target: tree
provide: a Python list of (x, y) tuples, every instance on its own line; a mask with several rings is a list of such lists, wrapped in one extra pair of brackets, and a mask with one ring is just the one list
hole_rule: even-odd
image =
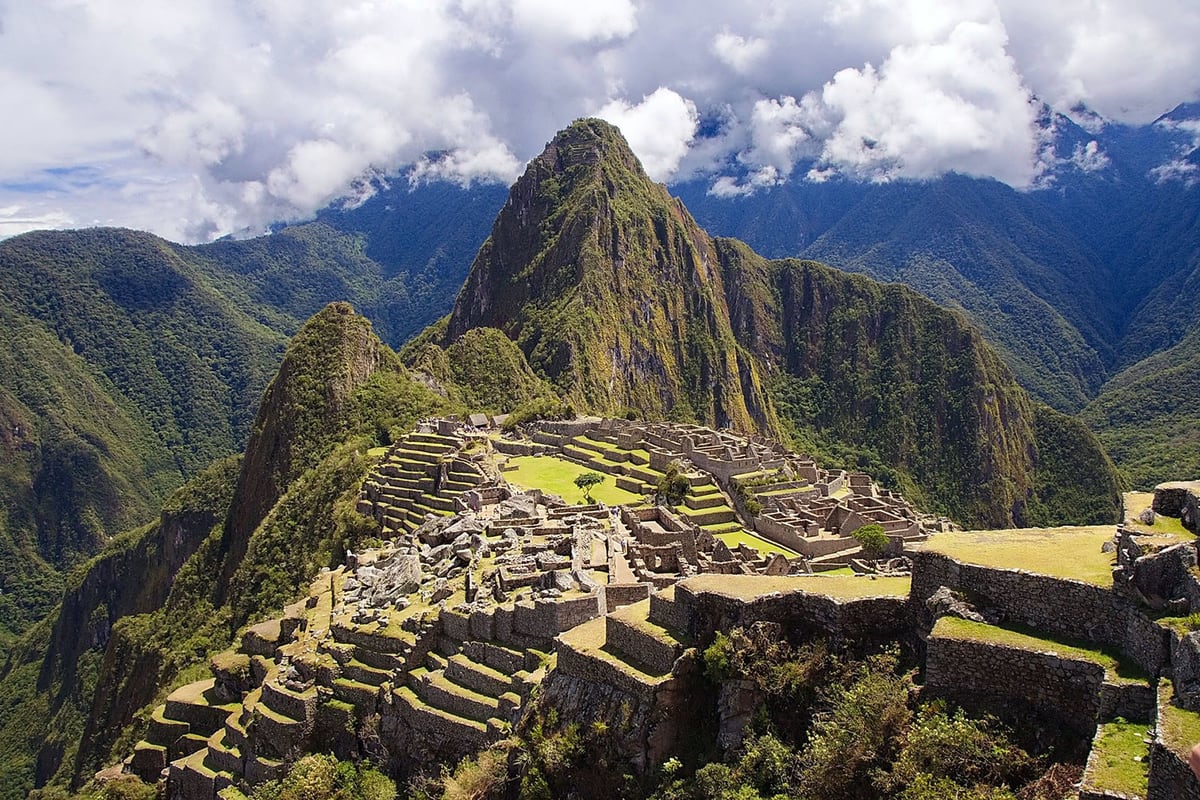
[(882, 526), (876, 523), (872, 523), (863, 526), (854, 531), (852, 535), (862, 548), (865, 554), (872, 555), (878, 555), (886, 549), (889, 540)]
[(593, 502), (591, 495), (591, 489), (603, 482), (604, 478), (602, 474), (595, 472), (583, 472), (574, 479), (574, 484), (584, 492), (586, 500), (590, 503)]

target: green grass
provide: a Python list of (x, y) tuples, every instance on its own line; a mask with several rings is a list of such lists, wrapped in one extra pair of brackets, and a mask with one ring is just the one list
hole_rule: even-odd
[[(1095, 789), (1119, 792), (1129, 796), (1146, 797), (1148, 792), (1148, 747), (1144, 740), (1148, 725), (1117, 720), (1102, 725), (1094, 741), (1090, 772), (1085, 779), (1085, 783)], [(1142, 760), (1135, 760), (1139, 755)]]
[(1067, 659), (1088, 661), (1103, 667), (1109, 679), (1124, 682), (1145, 680), (1145, 676), (1134, 666), (1118, 659), (1098, 647), (1069, 642), (1040, 633), (1035, 634), (1018, 629), (995, 626), (944, 615), (934, 626), (931, 636), (952, 639), (990, 643), (1034, 652), (1051, 653)]
[(751, 600), (764, 595), (775, 593), (800, 592), (822, 595), (841, 600), (863, 599), (877, 597), (906, 597), (909, 593), (911, 582), (909, 577), (828, 576), (822, 575), (796, 576), (725, 575), (709, 574), (686, 579), (683, 583), (688, 589), (696, 593), (705, 592), (731, 597), (741, 600)]
[(799, 554), (787, 548), (763, 538), (745, 530), (741, 530), (733, 532), (716, 534), (716, 538), (722, 541), (731, 548), (735, 548), (739, 543), (768, 554), (780, 553), (789, 558), (795, 557)]
[[(1158, 725), (1158, 730), (1164, 744), (1175, 753), (1185, 758), (1193, 745), (1200, 740), (1200, 714), (1180, 708), (1170, 703), (1160, 705)], [(1163, 691), (1173, 694), (1170, 682), (1164, 681)]]
[[(569, 502), (586, 503), (584, 494), (572, 481), (579, 475), (593, 470), (553, 456), (523, 456), (510, 459), (507, 464), (516, 468), (503, 474), (509, 483), (529, 489), (540, 489), (559, 495)], [(606, 475), (604, 482), (592, 489), (591, 495), (594, 500), (611, 505), (622, 505), (640, 502), (641, 496), (617, 487), (614, 478)]]
[(1018, 569), (1049, 576), (1077, 580), (1106, 587), (1112, 584), (1111, 570), (1115, 560), (1115, 553), (1104, 553), (1100, 547), (1113, 537), (1113, 526), (1103, 526), (1024, 529), (935, 534), (920, 547), (925, 550), (941, 553), (964, 563), (1003, 569)]

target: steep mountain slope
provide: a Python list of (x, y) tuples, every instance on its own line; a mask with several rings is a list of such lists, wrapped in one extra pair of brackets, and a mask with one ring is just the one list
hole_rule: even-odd
[(474, 327), (499, 328), (518, 343), (534, 370), (548, 377), (566, 398), (588, 408), (615, 414), (630, 406), (649, 413), (710, 420), (725, 427), (773, 429), (777, 423), (763, 399), (757, 368), (732, 336), (718, 262), (709, 238), (664, 187), (651, 183), (616, 129), (598, 120), (586, 120), (559, 135), (519, 178), (479, 253), (451, 314), (445, 338), (452, 343)]
[(421, 416), (462, 410), (414, 380), (395, 355), (375, 338), (368, 322), (342, 303), (325, 308), (296, 334), (265, 397), (245, 458), (218, 461), (169, 498), (157, 522), (122, 535), (73, 577), (56, 612), (24, 636), (0, 670), (0, 697), (6, 710), (0, 721), (0, 798), (21, 797), (34, 785), (78, 782), (102, 766), (121, 733), (143, 707), (214, 651), (227, 645), (235, 632), (249, 620), (290, 600), (304, 582), (371, 532), (364, 518), (352, 511), (361, 481), (372, 462), (367, 449), (388, 439), (392, 428), (407, 429)]
[[(929, 504), (971, 524), (1003, 525), (1050, 518), (1073, 510), (1038, 500), (1038, 468), (1053, 469), (1053, 455), (1039, 452), (1035, 407), (997, 356), (961, 318), (898, 286), (884, 286), (807, 262), (767, 261), (736, 241), (711, 239), (663, 188), (650, 182), (615, 127), (585, 119), (559, 134), (516, 183), (459, 296), (442, 340), (449, 345), (481, 325), (500, 329), (517, 343), (535, 370), (548, 378), (575, 407), (609, 414), (627, 407), (652, 416), (680, 416), (745, 430), (781, 431), (780, 412), (811, 447), (854, 452), (895, 470), (895, 479)], [(1105, 478), (1092, 487), (1063, 487), (1088, 498), (1083, 513), (1099, 520), (1115, 516), (1117, 477), (1092, 438), (1079, 426), (1055, 426), (1060, 439), (1078, 438)]]
[[(1179, 106), (1152, 125), (1090, 124), (1087, 130), (1066, 117), (1046, 111), (1041, 123), (1055, 158), (1046, 185), (1021, 193), (992, 181), (949, 175), (930, 182), (868, 185), (836, 180), (814, 183), (797, 179), (749, 197), (724, 198), (711, 195), (705, 182), (692, 182), (675, 188), (710, 231), (742, 238), (762, 253), (811, 257), (877, 278), (904, 282), (940, 303), (963, 310), (995, 346), (1026, 389), (1060, 410), (1076, 411), (1091, 403), (1086, 418), (1114, 448), (1116, 463), (1139, 485), (1177, 475), (1169, 470), (1191, 468), (1179, 450), (1179, 431), (1200, 423), (1180, 400), (1152, 414), (1117, 374), (1145, 359), (1175, 347), (1200, 321), (1200, 187), (1185, 171), (1200, 168), (1200, 154), (1188, 123), (1200, 117), (1200, 106)], [(1173, 364), (1182, 367), (1186, 347), (1170, 356)], [(1120, 420), (1139, 419), (1136, 432), (1125, 429)], [(1147, 372), (1165, 363), (1152, 358)], [(1169, 466), (1153, 469), (1155, 459)]]
[(65, 569), (94, 553), (109, 536), (153, 518), (165, 494), (207, 463), (236, 449), (248, 431), (255, 402), (276, 360), (283, 339), (236, 309), (206, 277), (165, 241), (133, 231), (99, 230), (31, 234), (0, 243), (0, 413), (5, 419), (3, 480), (0, 486), (0, 548), (10, 555), (0, 565), (0, 602), (13, 611), (3, 616), (0, 627), (16, 632), (44, 613)]

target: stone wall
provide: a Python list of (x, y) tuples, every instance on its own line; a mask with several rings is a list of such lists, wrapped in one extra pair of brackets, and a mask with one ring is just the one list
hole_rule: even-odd
[(618, 584), (614, 583), (600, 587), (604, 595), (605, 609), (606, 613), (610, 612), (619, 607), (632, 604), (648, 598), (651, 593), (651, 585), (647, 583), (632, 583)]
[(1155, 513), (1180, 518), (1187, 529), (1200, 534), (1200, 481), (1189, 482), (1173, 482), (1161, 484), (1155, 487), (1152, 507)]
[(1159, 722), (1150, 751), (1149, 785), (1148, 800), (1200, 800), (1200, 784), (1194, 776), (1183, 755), (1175, 752), (1163, 738), (1163, 710), (1170, 701), (1172, 691), (1168, 681), (1161, 681), (1158, 690)]
[(679, 617), (686, 621), (686, 633), (701, 644), (709, 643), (717, 631), (727, 631), (737, 626), (748, 627), (756, 622), (772, 622), (781, 624), (788, 631), (800, 636), (824, 636), (834, 640), (853, 643), (906, 640), (912, 636), (913, 624), (907, 600), (887, 597), (841, 600), (804, 592), (773, 593), (749, 601), (709, 592), (693, 593), (685, 583), (676, 584), (675, 596)]
[(971, 710), (1008, 716), (1018, 704), (1041, 715), (1050, 712), (1052, 718), (1061, 721), (1077, 734), (1089, 738), (1093, 737), (1100, 706), (1100, 691), (1105, 678), (1104, 667), (1089, 661), (1066, 659), (1054, 654), (1022, 650), (989, 643), (934, 637), (928, 641), (923, 694), (946, 698)]
[(915, 610), (923, 615), (926, 601), (941, 585), (962, 592), (977, 606), (993, 608), (1001, 614), (1005, 623), (1026, 625), (1052, 635), (1114, 647), (1152, 676), (1157, 676), (1169, 662), (1169, 634), (1141, 613), (1131, 601), (1118, 596), (1110, 589), (1077, 581), (1037, 575), (1019, 570), (1004, 570), (957, 563), (945, 555), (919, 551), (911, 554), (913, 569), (911, 596)]

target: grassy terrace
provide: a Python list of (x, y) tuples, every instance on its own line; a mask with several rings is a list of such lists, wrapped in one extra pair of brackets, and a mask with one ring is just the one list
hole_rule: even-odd
[[(1189, 751), (1196, 742), (1200, 742), (1200, 714), (1180, 708), (1170, 703), (1160, 705), (1158, 730), (1164, 744), (1171, 750), (1186, 759)], [(1170, 682), (1163, 680), (1163, 691), (1174, 696)]]
[[(541, 489), (558, 495), (569, 502), (585, 503), (584, 493), (573, 482), (574, 478), (585, 472), (594, 471), (580, 465), (552, 456), (522, 456), (509, 459), (507, 464), (516, 468), (504, 471), (504, 477), (509, 483), (529, 489)], [(613, 476), (606, 475), (604, 482), (592, 489), (591, 494), (594, 500), (611, 505), (633, 504), (642, 500), (641, 496), (617, 487)]]
[(767, 594), (797, 592), (821, 595), (840, 600), (846, 600), (888, 597), (906, 598), (910, 592), (910, 577), (827, 576), (823, 575), (794, 576), (724, 575), (710, 574), (686, 579), (682, 584), (694, 593), (706, 592), (742, 600), (751, 600)]
[(1115, 560), (1115, 553), (1104, 553), (1101, 548), (1114, 534), (1113, 526), (1102, 526), (1025, 529), (934, 534), (918, 548), (943, 554), (963, 563), (1003, 569), (1018, 569), (1053, 577), (1077, 580), (1105, 587), (1112, 586), (1111, 570)]
[(1092, 758), (1089, 762), (1089, 771), (1085, 778), (1085, 785), (1091, 788), (1104, 791), (1117, 792), (1133, 797), (1146, 797), (1148, 792), (1148, 747), (1144, 741), (1147, 731), (1147, 725), (1142, 723), (1131, 723), (1119, 720), (1102, 725), (1094, 742)]
[(1177, 542), (1193, 541), (1197, 538), (1195, 534), (1183, 527), (1181, 519), (1157, 515), (1152, 526), (1141, 522), (1137, 518), (1142, 512), (1151, 507), (1153, 500), (1153, 492), (1125, 492), (1123, 496), (1124, 512), (1124, 520), (1127, 527), (1157, 538), (1162, 537), (1162, 544), (1167, 545)]
[(744, 530), (715, 534), (716, 538), (722, 541), (731, 548), (736, 548), (738, 544), (744, 544), (763, 553), (770, 554), (780, 553), (789, 558), (793, 558), (799, 556), (794, 551)]
[(1063, 658), (1088, 661), (1103, 667), (1109, 680), (1121, 682), (1144, 682), (1147, 678), (1134, 665), (1123, 662), (1096, 646), (1068, 642), (1055, 637), (1027, 632), (1018, 629), (995, 626), (944, 615), (934, 626), (930, 637), (981, 642), (1041, 653), (1053, 653)]

